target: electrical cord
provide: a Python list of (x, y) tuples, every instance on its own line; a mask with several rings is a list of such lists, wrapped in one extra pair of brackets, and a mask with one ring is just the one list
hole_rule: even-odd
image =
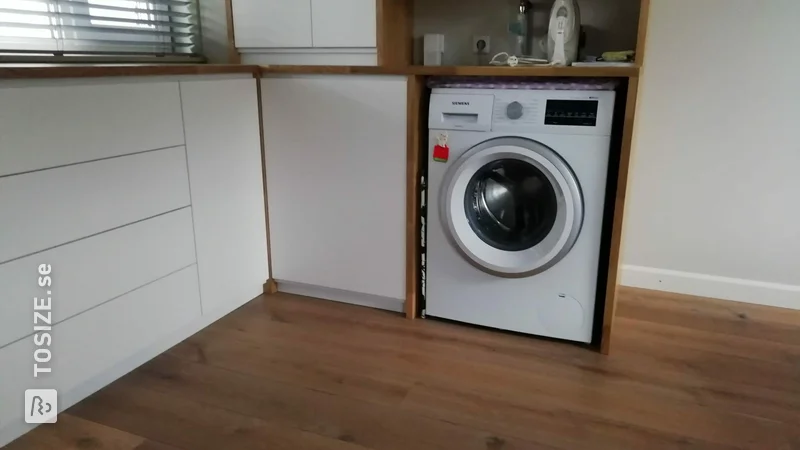
[[(537, 65), (553, 65), (545, 59), (540, 59), (528, 57), (519, 57), (514, 55), (510, 55), (506, 52), (502, 52), (493, 56), (489, 64), (492, 65), (502, 66), (507, 65), (511, 67)], [(505, 59), (501, 58), (505, 57)]]

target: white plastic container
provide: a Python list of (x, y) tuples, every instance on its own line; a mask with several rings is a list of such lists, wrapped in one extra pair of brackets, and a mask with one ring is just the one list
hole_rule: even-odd
[(424, 34), (424, 47), (423, 64), (426, 66), (438, 66), (442, 65), (442, 59), (444, 51), (444, 34)]

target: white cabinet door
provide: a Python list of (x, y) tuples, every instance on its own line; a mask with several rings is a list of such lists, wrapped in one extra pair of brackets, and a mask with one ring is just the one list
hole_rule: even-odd
[(181, 83), (190, 182), (203, 313), (205, 315), (224, 307), (228, 310), (249, 301), (263, 292), (263, 285), (268, 278), (266, 232), (256, 80), (247, 79), (189, 81)]
[(312, 0), (313, 47), (376, 47), (376, 0)]
[(311, 0), (232, 0), (235, 40), (236, 47), (243, 48), (285, 48), (312, 47), (311, 14)]
[(406, 94), (406, 78), (387, 76), (323, 76), (262, 78), (262, 93), (265, 128), (267, 182), (270, 212), (270, 230), (273, 279), (343, 290), (400, 300), (404, 297), (405, 253)]

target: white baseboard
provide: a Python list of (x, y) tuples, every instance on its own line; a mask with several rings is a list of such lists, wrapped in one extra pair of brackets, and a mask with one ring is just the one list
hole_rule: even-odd
[(627, 286), (721, 299), (800, 310), (800, 286), (718, 276), (631, 265), (622, 265), (621, 284)]
[(279, 292), (318, 298), (386, 310), (397, 312), (404, 312), (404, 299), (398, 299), (370, 294), (359, 293), (340, 289), (317, 286), (304, 283), (293, 282), (281, 280), (277, 280)]
[[(190, 337), (251, 300), (247, 300), (233, 304), (226, 305), (214, 311), (207, 312), (202, 316), (183, 326), (166, 337), (128, 357), (124, 360), (105, 371), (85, 381), (66, 392), (59, 392), (58, 402), (59, 412), (63, 412), (73, 405), (86, 398), (189, 337)], [(35, 428), (37, 425), (27, 424), (21, 421), (0, 425), (0, 448)], [(263, 285), (253, 286), (251, 294), (253, 299), (263, 294)]]

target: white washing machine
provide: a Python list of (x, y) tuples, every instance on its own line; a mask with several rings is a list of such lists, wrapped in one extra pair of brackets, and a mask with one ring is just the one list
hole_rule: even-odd
[[(513, 331), (582, 342), (591, 342), (597, 284), (610, 140), (615, 95), (614, 91), (587, 91), (496, 89), (442, 89), (432, 90), (429, 114), (429, 133), (425, 315)], [(445, 134), (449, 154), (433, 148)]]

